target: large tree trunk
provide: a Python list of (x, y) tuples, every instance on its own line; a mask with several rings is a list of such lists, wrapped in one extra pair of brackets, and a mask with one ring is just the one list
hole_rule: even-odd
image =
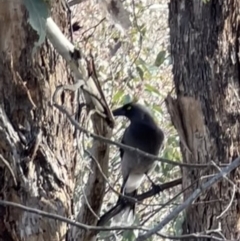
[[(211, 1), (195, 0), (190, 1), (182, 0), (177, 1), (171, 0), (170, 7), (170, 16), (169, 20), (170, 26), (171, 51), (173, 62), (174, 82), (178, 101), (168, 98), (168, 105), (173, 121), (181, 139), (181, 147), (184, 161), (189, 164), (208, 163), (214, 161), (217, 165), (230, 163), (240, 152), (240, 75), (239, 53), (240, 21), (240, 4), (238, 0)], [(240, 231), (239, 220), (240, 216), (239, 191), (233, 192), (233, 185), (225, 179), (201, 195), (194, 204), (187, 209), (183, 230), (184, 234), (203, 232), (221, 227), (222, 232), (226, 239), (236, 240), (240, 238)], [(183, 169), (183, 189), (201, 177), (218, 172), (216, 167), (201, 169)], [(239, 170), (234, 170), (229, 177), (239, 188)], [(199, 181), (184, 193), (184, 199), (188, 197), (201, 182)], [(226, 209), (233, 195), (233, 201), (230, 207)], [(208, 240), (202, 237), (197, 240)], [(225, 211), (222, 216), (218, 217)]]
[[(52, 213), (68, 217), (72, 214), (71, 204), (74, 185), (74, 170), (78, 156), (73, 144), (74, 130), (64, 115), (50, 105), (51, 99), (57, 85), (69, 82), (65, 64), (56, 55), (49, 44), (45, 44), (32, 60), (31, 58), (33, 43), (37, 38), (36, 34), (27, 23), (27, 13), (19, 1), (0, 1), (0, 8), (0, 85), (1, 92), (0, 99), (0, 153), (1, 157), (0, 166), (0, 187), (1, 199), (18, 203)], [(50, 241), (64, 240), (67, 232), (67, 224), (46, 218), (11, 207), (0, 206), (0, 240), (6, 241), (19, 240), (41, 240)], [(61, 26), (67, 26), (63, 17), (64, 13), (61, 7), (60, 1), (56, 1), (53, 13), (54, 19)], [(73, 106), (68, 93), (61, 97), (61, 102), (73, 112)], [(10, 166), (14, 174), (12, 175), (4, 162), (3, 157)], [(16, 186), (13, 175), (16, 179)]]

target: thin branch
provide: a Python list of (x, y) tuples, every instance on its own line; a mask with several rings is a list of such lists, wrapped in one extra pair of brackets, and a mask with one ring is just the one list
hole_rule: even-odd
[(93, 217), (94, 215), (97, 220), (100, 218), (94, 211), (91, 206), (89, 202), (85, 191), (83, 185), (81, 185), (82, 194), (83, 194), (86, 204), (89, 209), (93, 215)]
[(199, 240), (201, 238), (214, 240), (219, 241), (228, 241), (225, 239), (221, 238), (211, 235), (208, 234), (213, 233), (219, 233), (219, 230), (208, 230), (205, 232), (194, 233), (183, 235), (177, 236), (173, 236), (165, 235), (161, 233), (157, 233), (157, 237), (158, 236), (165, 239), (176, 240), (178, 240), (185, 239), (183, 240), (192, 239), (190, 240), (194, 239)]
[[(229, 203), (227, 206), (220, 215), (219, 215), (215, 218), (218, 219), (220, 218), (228, 211), (232, 204), (233, 203), (236, 192), (236, 187), (235, 183), (231, 181), (228, 177), (224, 176), (224, 179), (228, 180), (226, 181), (228, 182), (233, 186), (233, 190), (230, 202)], [(212, 161), (213, 165), (219, 170), (217, 171), (221, 171), (221, 170), (214, 161)]]
[(207, 164), (190, 164), (182, 163), (166, 159), (155, 156), (147, 153), (138, 149), (118, 142), (112, 141), (112, 140), (95, 134), (87, 130), (79, 125), (77, 121), (75, 121), (65, 108), (55, 103), (54, 102), (54, 106), (61, 112), (66, 115), (69, 120), (74, 127), (84, 133), (96, 140), (98, 140), (105, 143), (117, 146), (125, 150), (125, 151), (129, 151), (134, 152), (147, 158), (157, 160), (161, 162), (170, 164), (176, 166), (186, 167), (191, 168), (202, 168), (212, 166), (212, 164), (211, 163)]
[(128, 199), (134, 202), (135, 202), (138, 200), (129, 196), (126, 196), (122, 194), (116, 190), (114, 188), (109, 181), (107, 177), (104, 173), (100, 165), (99, 166), (99, 162), (96, 159), (88, 150), (84, 150), (96, 164), (100, 172), (105, 180), (108, 184), (111, 190), (118, 195)]
[(142, 194), (140, 194), (135, 197), (138, 201), (138, 202), (142, 201), (147, 198), (151, 197), (165, 190), (176, 186), (182, 184), (182, 178), (178, 178), (180, 179), (176, 179), (172, 181), (155, 186), (150, 190)]
[(45, 217), (52, 219), (58, 220), (69, 224), (73, 226), (77, 227), (81, 229), (87, 230), (104, 231), (123, 230), (133, 230), (135, 229), (142, 230), (146, 231), (150, 229), (146, 228), (145, 228), (141, 226), (133, 226), (123, 227), (119, 226), (107, 227), (100, 227), (87, 225), (64, 217), (60, 215), (54, 214), (48, 212), (42, 211), (38, 209), (28, 207), (24, 205), (19, 204), (14, 202), (4, 201), (6, 200), (0, 200), (0, 205), (5, 206), (9, 206), (15, 208), (16, 208), (32, 213)]
[(10, 165), (6, 159), (0, 154), (0, 159), (5, 165), (8, 169), (13, 179), (15, 187), (16, 185), (17, 187), (17, 183), (15, 175)]
[(94, 29), (93, 33), (90, 34), (92, 35), (96, 29), (102, 22), (106, 20), (105, 16), (104, 18), (99, 21), (98, 23), (84, 31), (81, 35), (84, 36), (84, 34), (92, 29)]
[(73, 6), (84, 2), (88, 0), (72, 0), (68, 2), (69, 7), (73, 7)]
[[(74, 75), (75, 82), (72, 86), (67, 84), (67, 89), (72, 89), (77, 90), (81, 86), (86, 85), (88, 90), (93, 94), (91, 95), (84, 93), (87, 104), (91, 104), (96, 110), (102, 113), (109, 109), (108, 105), (105, 99), (103, 99), (103, 103), (99, 103), (92, 95), (103, 97), (99, 94), (102, 92), (101, 87), (97, 86), (92, 78), (89, 78), (86, 67), (83, 63), (84, 59), (86, 61), (87, 59), (82, 52), (71, 43), (64, 35), (56, 24), (50, 16), (46, 21), (46, 28), (47, 36), (54, 48), (67, 62), (70, 68)], [(112, 128), (114, 124), (112, 116), (108, 116), (106, 119), (111, 128)], [(57, 99), (55, 94), (53, 99)], [(109, 114), (109, 110), (106, 114)], [(65, 88), (66, 90), (66, 85)], [(104, 109), (103, 107), (104, 104)]]
[(175, 195), (175, 196), (162, 205), (162, 206), (155, 210), (157, 212), (155, 212), (145, 219), (141, 224), (144, 225), (144, 223), (145, 223), (155, 215), (163, 209), (169, 205), (181, 195), (187, 190), (199, 181), (200, 180), (196, 180), (196, 181), (192, 183), (188, 186)]
[[(144, 225), (149, 219), (150, 219), (159, 212), (163, 209), (169, 205), (174, 201), (187, 190), (192, 187), (198, 182), (201, 180), (208, 178), (214, 175), (213, 173), (213, 175), (209, 175), (201, 177), (197, 180), (196, 180), (192, 183), (183, 189), (172, 198), (162, 205), (162, 206), (155, 210), (156, 212), (152, 214), (140, 224)], [(176, 181), (179, 179), (175, 180)]]
[(192, 195), (188, 197), (186, 201), (182, 204), (178, 206), (168, 215), (155, 227), (143, 235), (141, 235), (135, 240), (138, 241), (143, 241), (145, 240), (154, 234), (158, 232), (163, 229), (163, 227), (167, 224), (180, 213), (184, 210), (196, 200), (200, 195), (200, 194), (219, 181), (225, 176), (240, 165), (240, 157), (238, 157), (230, 164), (226, 167), (224, 168), (217, 174), (204, 184), (194, 191)]

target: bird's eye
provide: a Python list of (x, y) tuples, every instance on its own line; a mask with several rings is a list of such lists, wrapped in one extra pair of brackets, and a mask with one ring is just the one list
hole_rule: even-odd
[(132, 106), (128, 105), (130, 106), (126, 106), (128, 107), (126, 108), (128, 111), (131, 110)]

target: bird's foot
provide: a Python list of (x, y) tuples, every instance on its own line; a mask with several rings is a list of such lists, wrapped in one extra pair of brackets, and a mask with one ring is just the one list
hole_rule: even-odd
[(158, 185), (152, 182), (152, 189), (155, 194), (158, 194), (164, 190), (162, 188), (161, 185)]

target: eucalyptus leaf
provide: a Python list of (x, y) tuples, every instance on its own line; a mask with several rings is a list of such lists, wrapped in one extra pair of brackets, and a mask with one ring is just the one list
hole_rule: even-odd
[(158, 67), (161, 66), (165, 59), (166, 53), (166, 51), (160, 51), (157, 56), (155, 61), (154, 65)]
[(158, 89), (155, 87), (149, 84), (145, 84), (145, 89), (151, 93), (154, 93), (158, 95), (161, 95)]
[(126, 241), (132, 241), (136, 238), (134, 234), (133, 230), (128, 230), (129, 231), (125, 231), (123, 234), (123, 240)]
[(143, 80), (144, 73), (142, 69), (138, 66), (137, 65), (136, 69), (141, 79)]
[(119, 102), (122, 98), (123, 94), (124, 96), (124, 91), (123, 90), (119, 90), (114, 94), (113, 98), (113, 102), (115, 103)]

